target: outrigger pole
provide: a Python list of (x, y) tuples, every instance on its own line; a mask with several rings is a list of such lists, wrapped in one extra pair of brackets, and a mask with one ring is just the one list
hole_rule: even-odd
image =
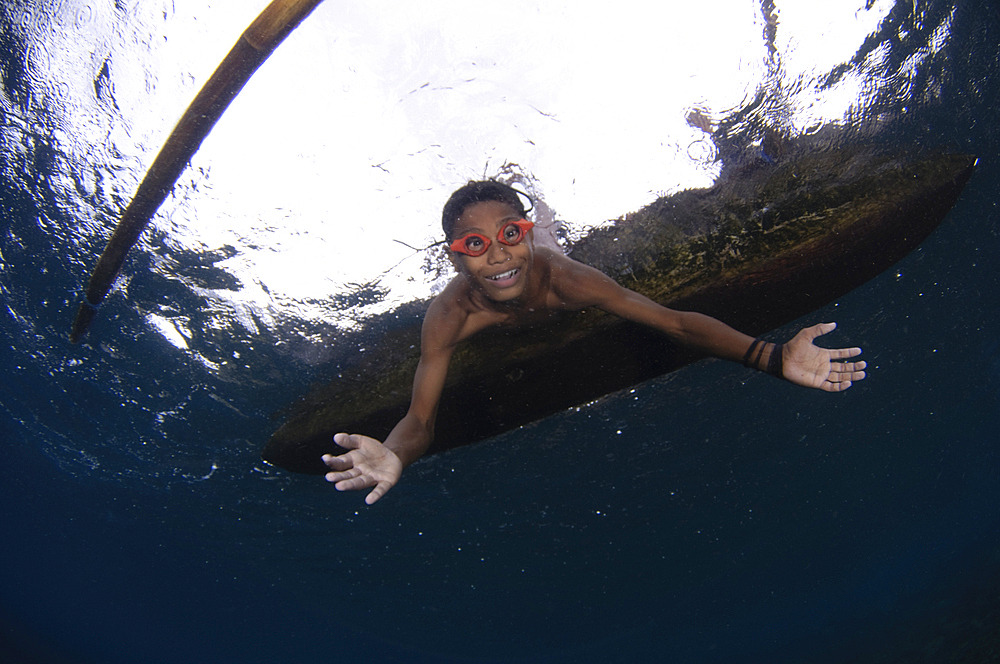
[(75, 344), (86, 333), (100, 305), (113, 285), (127, 254), (135, 244), (146, 226), (172, 189), (193, 155), (219, 119), (253, 74), (278, 46), (322, 0), (273, 0), (245, 31), (196, 96), (175, 127), (139, 186), (133, 199), (123, 214), (92, 274), (71, 330), (70, 338)]

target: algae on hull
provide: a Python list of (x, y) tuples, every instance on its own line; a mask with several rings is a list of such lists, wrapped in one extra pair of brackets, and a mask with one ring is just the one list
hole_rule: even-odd
[[(710, 314), (751, 335), (766, 332), (821, 306), (869, 280), (914, 249), (945, 218), (971, 174), (976, 159), (968, 155), (940, 154), (919, 156), (858, 146), (822, 151), (805, 151), (774, 166), (753, 163), (734, 170), (712, 187), (666, 196), (605, 228), (596, 230), (573, 246), (570, 256), (609, 274), (620, 283), (667, 306)], [(471, 443), (678, 368), (699, 356), (676, 346), (657, 332), (593, 309), (565, 314), (529, 329), (490, 329), (465, 342), (453, 358), (438, 415), (434, 451)], [(406, 411), (419, 350), (420, 320), (429, 302), (421, 302), (406, 310), (406, 324), (398, 325), (398, 313), (375, 317), (366, 328), (378, 344), (340, 362), (341, 379), (313, 392), (304, 409), (275, 432), (261, 455), (267, 462), (298, 472), (324, 473), (319, 456), (336, 448), (330, 438), (338, 431), (362, 432), (382, 440)], [(378, 334), (388, 320), (397, 322), (387, 334)]]

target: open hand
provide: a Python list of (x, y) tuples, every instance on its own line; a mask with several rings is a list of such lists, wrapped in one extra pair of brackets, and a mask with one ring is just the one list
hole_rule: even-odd
[(370, 505), (375, 503), (398, 482), (402, 472), (402, 463), (395, 453), (377, 440), (364, 435), (339, 433), (334, 436), (334, 442), (341, 447), (351, 451), (336, 456), (328, 454), (321, 456), (324, 463), (332, 470), (325, 475), (327, 481), (335, 483), (335, 488), (339, 491), (358, 490), (375, 487), (366, 497), (365, 502)]
[(784, 379), (802, 386), (816, 388), (832, 392), (847, 390), (854, 382), (865, 378), (866, 362), (839, 362), (862, 354), (862, 348), (828, 349), (821, 348), (813, 344), (814, 339), (835, 329), (837, 323), (824, 323), (802, 329), (794, 338), (784, 345), (782, 358)]

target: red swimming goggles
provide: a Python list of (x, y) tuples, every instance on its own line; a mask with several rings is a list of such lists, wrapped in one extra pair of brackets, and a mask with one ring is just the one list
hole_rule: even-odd
[[(492, 242), (488, 237), (477, 233), (470, 233), (452, 241), (449, 246), (452, 251), (473, 257), (477, 257), (485, 254)], [(496, 239), (502, 244), (509, 246), (513, 246), (522, 242), (528, 231), (532, 229), (535, 224), (525, 219), (510, 221), (501, 227)]]

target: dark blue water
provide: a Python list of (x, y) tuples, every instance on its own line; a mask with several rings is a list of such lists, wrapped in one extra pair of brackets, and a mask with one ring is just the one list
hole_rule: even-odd
[[(82, 239), (46, 179), (61, 157), (44, 124), (26, 127), (5, 114), (0, 285), (3, 291), (0, 414), (4, 464), (0, 534), (0, 660), (18, 662), (504, 661), (875, 662), (995, 661), (1000, 658), (1000, 345), (1000, 273), (998, 132), (1000, 19), (990, 3), (956, 3), (948, 44), (903, 98), (884, 102), (901, 113), (890, 140), (945, 144), (980, 156), (977, 172), (940, 230), (900, 264), (850, 295), (772, 335), (785, 338), (802, 325), (835, 319), (841, 327), (829, 342), (864, 346), (871, 377), (843, 395), (815, 394), (721, 362), (705, 362), (581, 409), (416, 464), (385, 501), (366, 508), (360, 495), (339, 495), (318, 478), (290, 475), (261, 465), (256, 454), (276, 424), (272, 413), (302, 395), (318, 372), (272, 346), (266, 333), (214, 349), (220, 357), (239, 349), (244, 366), (215, 374), (184, 361), (142, 321), (141, 312), (158, 302), (196, 312), (198, 297), (157, 280), (142, 254), (130, 261), (128, 296), (109, 299), (87, 344), (69, 345), (68, 327), (100, 241)], [(6, 33), (6, 96), (24, 107), (27, 82), (18, 77), (17, 39)], [(887, 38), (897, 64), (921, 47), (921, 42)], [(939, 2), (923, 9), (947, 15), (952, 6)]]

